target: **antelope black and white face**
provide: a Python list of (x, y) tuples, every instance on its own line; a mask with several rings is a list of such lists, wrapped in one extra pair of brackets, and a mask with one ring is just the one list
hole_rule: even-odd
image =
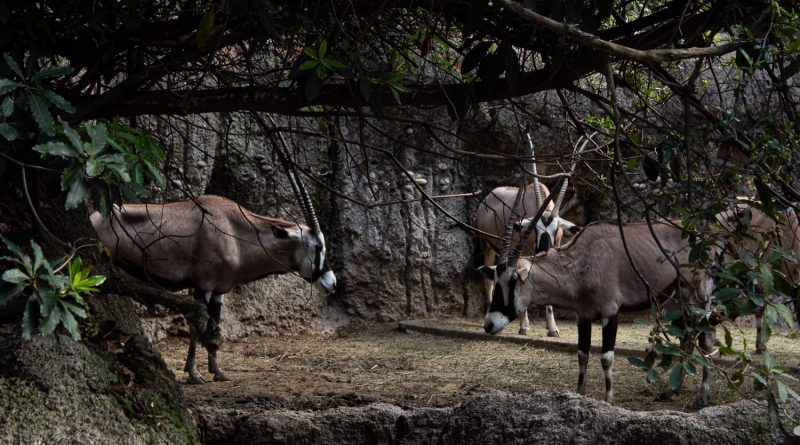
[(559, 217), (554, 217), (549, 213), (542, 216), (540, 220), (537, 222), (536, 231), (537, 238), (536, 249), (536, 253), (546, 251), (555, 246), (556, 233), (558, 229)]
[(330, 293), (335, 292), (336, 284), (336, 278), (326, 259), (326, 249), (324, 237), (322, 233), (313, 234), (310, 230), (301, 227), (285, 229), (281, 228), (273, 228), (276, 237), (298, 241), (298, 246), (294, 250), (294, 263), (300, 276), (323, 292)]
[(519, 282), (519, 277), (514, 269), (505, 264), (501, 264), (496, 266), (483, 266), (479, 269), (486, 277), (494, 282), (494, 288), (491, 301), (488, 308), (484, 326), (485, 332), (492, 334), (497, 334), (507, 325), (518, 317), (518, 310), (515, 303), (516, 299), (516, 292)]

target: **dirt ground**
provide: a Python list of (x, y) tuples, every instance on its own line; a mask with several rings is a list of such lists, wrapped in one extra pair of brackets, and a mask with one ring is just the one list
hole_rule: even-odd
[[(190, 404), (212, 403), (230, 406), (245, 404), (262, 408), (321, 409), (338, 406), (354, 406), (379, 401), (406, 407), (455, 406), (471, 395), (500, 390), (511, 393), (528, 393), (544, 390), (575, 390), (577, 379), (577, 359), (574, 354), (506, 342), (461, 339), (399, 330), (397, 323), (364, 323), (330, 337), (251, 337), (241, 341), (225, 343), (218, 354), (221, 367), (233, 381), (182, 386)], [(700, 379), (699, 375), (686, 377), (683, 393), (670, 402), (655, 402), (655, 398), (665, 388), (666, 374), (655, 384), (647, 383), (644, 373), (630, 365), (624, 355), (618, 353), (614, 369), (616, 405), (635, 410), (673, 409), (690, 412)], [(715, 371), (712, 380), (712, 400), (716, 405), (746, 398), (763, 397), (747, 382), (738, 393), (729, 389), (722, 372)], [(189, 339), (169, 338), (158, 345), (167, 363), (181, 382), (186, 380), (183, 367)], [(780, 363), (795, 367), (800, 363), (800, 350), (795, 339), (787, 333), (776, 333), (770, 341), (770, 347)], [(645, 350), (650, 327), (636, 324), (620, 325), (617, 346)], [(593, 354), (589, 363), (587, 390), (590, 398), (603, 399), (604, 379), (598, 354)], [(468, 332), (481, 332), (482, 319), (445, 319), (441, 320), (424, 320), (426, 324)], [(561, 337), (554, 341), (576, 342), (577, 334), (573, 323), (560, 321)], [(740, 346), (745, 338), (751, 346), (755, 337), (754, 329), (734, 328), (734, 342)], [(547, 339), (542, 320), (533, 320), (529, 338)], [(594, 326), (593, 345), (600, 342), (600, 326)], [(509, 326), (503, 336), (518, 337), (515, 326)], [(198, 353), (198, 364), (205, 364), (206, 357), (202, 347)], [(800, 392), (798, 382), (791, 382), (793, 387)], [(210, 379), (209, 374), (198, 366), (202, 374)]]

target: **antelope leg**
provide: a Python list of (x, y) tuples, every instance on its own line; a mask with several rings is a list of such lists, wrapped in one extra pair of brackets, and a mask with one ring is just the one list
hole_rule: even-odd
[(614, 404), (613, 377), (614, 350), (618, 325), (618, 317), (615, 315), (611, 317), (603, 320), (602, 339), (602, 348), (601, 363), (604, 371), (605, 381), (605, 401), (610, 404)]
[(526, 309), (520, 316), (520, 325), (519, 334), (522, 335), (527, 335), (529, 328), (530, 325), (528, 316), (528, 312)]
[[(710, 402), (710, 370), (709, 366), (704, 364), (703, 369), (701, 388), (696, 401), (695, 402), (695, 407), (699, 408), (709, 406)], [(705, 357), (710, 362), (712, 353), (714, 349), (714, 334), (710, 333), (701, 333), (698, 339), (698, 345)]]
[(589, 356), (591, 341), (591, 321), (587, 320), (578, 320), (577, 326), (578, 328), (578, 350), (579, 374), (577, 390), (578, 394), (585, 395), (586, 391), (586, 374)]
[(554, 317), (553, 307), (549, 305), (545, 306), (546, 314), (546, 323), (547, 333), (548, 337), (559, 337), (560, 335), (559, 329), (557, 328)]
[[(217, 353), (218, 347), (214, 346), (215, 347), (206, 346), (208, 353), (208, 371), (214, 375), (214, 381), (230, 381), (230, 379), (223, 373), (218, 364), (217, 359)], [(207, 306), (209, 315), (214, 322), (219, 326), (221, 316), (221, 312), (224, 301), (224, 294), (213, 294), (210, 299)]]
[(195, 359), (198, 335), (195, 328), (191, 327), (191, 333), (190, 346), (189, 346), (187, 358), (184, 369), (189, 375), (188, 383), (193, 384), (203, 384), (205, 381), (198, 372), (195, 366)]

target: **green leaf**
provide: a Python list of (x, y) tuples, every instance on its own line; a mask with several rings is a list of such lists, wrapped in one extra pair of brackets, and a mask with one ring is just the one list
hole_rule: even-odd
[(656, 381), (657, 380), (657, 376), (656, 371), (652, 368), (651, 368), (647, 370), (646, 377), (648, 383), (652, 383)]
[(70, 311), (64, 311), (63, 323), (65, 327), (75, 341), (80, 341), (80, 332), (78, 326), (78, 322)]
[(104, 163), (94, 158), (92, 158), (87, 161), (85, 165), (85, 169), (87, 177), (92, 178), (97, 176), (103, 172), (106, 166)]
[(20, 84), (10, 79), (4, 78), (0, 78), (0, 95), (4, 95), (13, 91), (20, 86)]
[(106, 124), (98, 123), (95, 125), (85, 125), (84, 127), (91, 140), (90, 144), (84, 144), (85, 151), (91, 156), (97, 156), (107, 145), (108, 137)]
[(47, 335), (51, 334), (62, 320), (64, 312), (59, 305), (55, 305), (45, 316), (44, 310), (42, 314), (45, 318), (40, 328), (43, 334)]
[(34, 257), (33, 270), (35, 272), (42, 266), (45, 261), (43, 253), (41, 247), (35, 241), (31, 240), (31, 246), (34, 253)]
[(669, 386), (673, 391), (678, 389), (681, 385), (683, 377), (683, 367), (680, 365), (676, 365), (672, 370), (670, 374), (669, 382)]
[(19, 135), (15, 128), (8, 124), (4, 122), (0, 124), (0, 135), (8, 141), (13, 141), (19, 138)]
[(22, 271), (16, 268), (7, 270), (2, 274), (2, 279), (8, 283), (17, 284), (24, 284), (30, 282), (31, 277), (30, 277)]
[(3, 117), (8, 118), (13, 113), (14, 107), (14, 98), (11, 96), (7, 96), (3, 101), (1, 106), (0, 104), (0, 110)]
[(41, 91), (43, 96), (47, 98), (50, 102), (58, 108), (68, 113), (74, 113), (75, 109), (73, 105), (60, 95), (52, 91), (48, 90)]
[(32, 81), (37, 81), (43, 79), (49, 78), (64, 77), (72, 73), (72, 69), (68, 67), (47, 67), (34, 74), (31, 78)]
[(761, 284), (764, 293), (769, 294), (773, 292), (774, 286), (774, 282), (773, 275), (771, 267), (768, 263), (760, 263), (759, 266), (759, 271), (761, 278)]
[(788, 398), (788, 393), (786, 385), (782, 382), (781, 381), (777, 381), (777, 385), (779, 397), (782, 402), (787, 402)]
[(796, 326), (795, 318), (792, 312), (786, 305), (781, 303), (774, 304), (777, 313), (793, 330)]
[(83, 142), (81, 138), (78, 133), (65, 122), (62, 120), (60, 120), (62, 130), (64, 134), (70, 142), (77, 154), (83, 153)]
[(327, 41), (323, 39), (320, 44), (319, 51), (318, 50), (319, 58), (320, 60), (325, 58), (325, 56), (327, 53), (328, 46)]
[(301, 71), (305, 71), (310, 70), (316, 68), (319, 64), (320, 63), (316, 60), (307, 60), (300, 65), (299, 68)]
[(80, 318), (86, 318), (88, 315), (86, 309), (78, 305), (71, 303), (67, 301), (61, 301), (61, 303), (65, 309), (72, 313), (76, 316)]
[(645, 365), (643, 360), (637, 357), (633, 356), (628, 356), (627, 359), (629, 363), (633, 366), (641, 368), (645, 368)]
[(53, 136), (55, 133), (55, 127), (53, 117), (49, 111), (46, 101), (43, 97), (35, 93), (33, 93), (28, 96), (28, 102), (34, 119), (41, 130), (49, 136)]
[(107, 164), (107, 168), (117, 174), (123, 182), (127, 183), (131, 181), (130, 173), (128, 171), (127, 166), (121, 163), (111, 163)]
[(665, 330), (672, 335), (676, 337), (682, 337), (685, 335), (685, 331), (679, 327), (671, 324), (667, 325)]
[(51, 289), (42, 289), (38, 292), (39, 300), (39, 307), (40, 315), (44, 316), (48, 316), (55, 306), (58, 301), (58, 297), (55, 292)]
[(33, 298), (29, 298), (23, 313), (22, 330), (22, 337), (26, 340), (30, 340), (38, 326), (38, 305)]
[(334, 59), (326, 59), (326, 61), (325, 61), (329, 67), (336, 69), (341, 69), (339, 70), (346, 68), (347, 66), (346, 64), (338, 60)]
[(74, 158), (79, 157), (80, 154), (76, 152), (73, 148), (63, 142), (57, 141), (53, 141), (42, 144), (39, 144), (33, 147), (33, 150), (45, 154), (67, 158)]
[(8, 53), (4, 53), (3, 56), (5, 60), (8, 65), (20, 78), (21, 79), (25, 79), (24, 73), (16, 62)]
[(67, 195), (65, 205), (65, 209), (70, 210), (76, 208), (77, 206), (85, 201), (87, 194), (87, 189), (82, 177), (77, 177), (71, 184)]
[(150, 175), (156, 182), (159, 185), (163, 185), (165, 181), (164, 177), (160, 170), (152, 163), (150, 161), (144, 160), (143, 163)]

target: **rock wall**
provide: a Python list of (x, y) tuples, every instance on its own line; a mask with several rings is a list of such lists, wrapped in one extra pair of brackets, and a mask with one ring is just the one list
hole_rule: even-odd
[[(138, 327), (135, 311), (127, 297), (93, 297), (92, 302), (96, 332), (84, 331), (85, 341), (76, 342), (66, 335), (36, 335), (29, 341), (22, 340), (19, 320), (0, 324), (0, 395), (0, 444), (66, 444), (95, 445), (186, 444), (200, 443), (192, 417), (183, 404), (183, 399), (171, 373)], [(107, 317), (113, 313), (116, 322), (110, 322)]]
[[(362, 407), (344, 407), (319, 411), (249, 410), (247, 406), (228, 407), (210, 406), (197, 407), (200, 426), (207, 444), (246, 443), (257, 445), (307, 443), (336, 445), (346, 443), (423, 444), (521, 444), (525, 443), (618, 444), (663, 443), (668, 444), (715, 444), (792, 443), (792, 437), (771, 424), (764, 405), (749, 401), (704, 409), (692, 414), (670, 411), (638, 412), (615, 407), (602, 402), (570, 393), (537, 392), (531, 395), (513, 396), (501, 393), (478, 396), (452, 408), (427, 408), (407, 409), (385, 404), (374, 404)], [(786, 406), (789, 412), (798, 413), (798, 404)]]

